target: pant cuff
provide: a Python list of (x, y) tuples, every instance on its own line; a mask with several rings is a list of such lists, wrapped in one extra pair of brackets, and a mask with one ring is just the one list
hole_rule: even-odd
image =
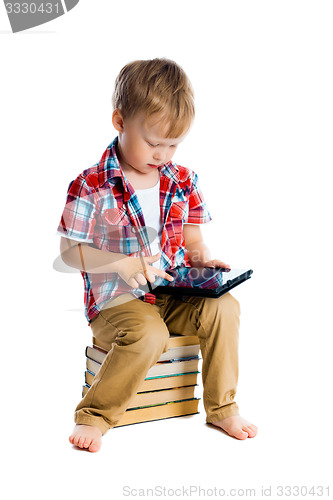
[(101, 431), (103, 436), (112, 426), (106, 423), (102, 417), (98, 417), (83, 415), (75, 414), (74, 420), (77, 425), (88, 425), (96, 427)]
[(219, 411), (207, 416), (206, 421), (206, 423), (213, 423), (228, 417), (233, 416), (239, 415), (239, 409), (236, 403), (232, 403), (231, 405), (228, 405), (223, 408), (219, 409)]

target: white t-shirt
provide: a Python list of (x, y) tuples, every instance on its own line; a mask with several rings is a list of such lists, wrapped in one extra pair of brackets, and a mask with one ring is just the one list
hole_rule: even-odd
[[(156, 254), (159, 251), (161, 251), (161, 246), (160, 244), (161, 240), (162, 226), (160, 212), (160, 178), (158, 182), (153, 188), (143, 189), (134, 189), (142, 209), (145, 222), (148, 234), (152, 255)], [(159, 260), (151, 264), (153, 266), (159, 269), (160, 267), (160, 258)]]

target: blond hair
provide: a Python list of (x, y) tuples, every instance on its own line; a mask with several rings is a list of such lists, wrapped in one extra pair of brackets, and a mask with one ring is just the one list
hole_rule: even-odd
[(133, 117), (140, 112), (144, 112), (146, 120), (153, 115), (161, 115), (167, 124), (165, 138), (174, 138), (179, 137), (188, 131), (194, 118), (195, 113), (194, 104), (194, 94), (190, 81), (182, 68), (173, 61), (163, 58), (156, 58), (151, 60), (136, 60), (123, 67), (116, 79), (112, 102), (114, 109), (119, 109), (124, 119)]

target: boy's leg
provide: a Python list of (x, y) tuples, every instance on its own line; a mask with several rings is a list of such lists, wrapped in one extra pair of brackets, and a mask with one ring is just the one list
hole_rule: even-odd
[(176, 300), (170, 296), (163, 295), (168, 304), (163, 309), (163, 318), (168, 328), (170, 333), (191, 334), (198, 334), (202, 356), (203, 403), (206, 413), (206, 421), (210, 423), (221, 420), (227, 417), (239, 414), (239, 410), (234, 398), (236, 392), (238, 377), (238, 343), (240, 308), (238, 301), (229, 293), (218, 298), (186, 297), (182, 300)]
[(147, 372), (157, 361), (162, 353), (166, 351), (168, 347), (169, 332), (159, 313), (158, 301), (155, 305), (144, 302), (132, 296), (132, 300), (125, 303), (104, 309), (90, 324), (98, 345), (109, 350), (108, 354), (95, 378), (92, 386), (76, 408), (75, 423), (98, 427), (103, 434), (109, 429), (115, 426), (129, 405), (146, 376)]

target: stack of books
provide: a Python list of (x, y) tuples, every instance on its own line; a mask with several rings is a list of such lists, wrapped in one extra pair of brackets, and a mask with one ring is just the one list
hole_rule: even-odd
[[(163, 353), (155, 365), (150, 368), (137, 393), (130, 403), (127, 409), (115, 427), (155, 420), (194, 414), (198, 413), (199, 398), (194, 397), (194, 391), (197, 384), (199, 357), (199, 340), (197, 336), (185, 336), (170, 334), (168, 350)], [(85, 383), (83, 387), (82, 396), (86, 394), (93, 382), (95, 375), (99, 370), (108, 352), (94, 344), (86, 347), (86, 360)]]

